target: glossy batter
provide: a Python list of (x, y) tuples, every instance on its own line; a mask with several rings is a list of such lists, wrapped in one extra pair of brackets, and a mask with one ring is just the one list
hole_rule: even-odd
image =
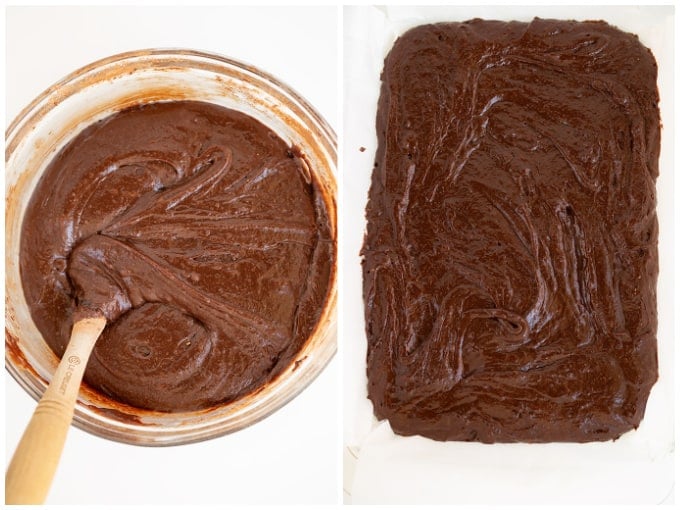
[(364, 293), (368, 343), (368, 392), (378, 418), (388, 419), (395, 432), (406, 435), (418, 434), (439, 440), (503, 442), (595, 441), (613, 439), (638, 426), (657, 375), (656, 340), (657, 223), (655, 194), (660, 130), (655, 59), (636, 37), (601, 22), (571, 22), (536, 19), (530, 23), (475, 20), (463, 23), (443, 23), (417, 27), (398, 39), (385, 61), (377, 120), (378, 147), (367, 209), (368, 229), (363, 250)]
[(196, 102), (166, 102), (131, 108), (86, 128), (55, 157), (40, 180), (26, 211), (21, 238), (21, 274), (26, 298), (36, 325), (57, 355), (63, 354), (75, 316), (104, 313), (109, 323), (95, 346), (84, 379), (98, 390), (126, 404), (159, 411), (196, 410), (236, 399), (264, 385), (293, 361), (315, 327), (326, 298), (335, 258), (335, 244), (323, 196), (300, 154), (257, 121), (245, 115), (214, 105)]

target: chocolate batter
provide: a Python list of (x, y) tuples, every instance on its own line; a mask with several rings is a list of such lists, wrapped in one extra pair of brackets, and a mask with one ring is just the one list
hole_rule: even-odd
[(378, 418), (389, 420), (395, 432), (405, 435), (418, 434), (439, 440), (494, 442), (592, 441), (613, 439), (640, 424), (651, 387), (657, 379), (656, 336), (657, 227), (655, 189), (658, 167), (660, 129), (655, 59), (636, 37), (601, 22), (572, 22), (536, 19), (530, 23), (474, 20), (463, 23), (443, 23), (417, 27), (398, 39), (385, 61), (377, 119), (378, 147), (367, 209), (368, 228), (363, 251), (364, 292), (368, 342), (368, 392)]
[(61, 357), (67, 343), (74, 316), (104, 313), (109, 323), (95, 347), (85, 375), (87, 384), (126, 404), (159, 411), (189, 411), (237, 399), (263, 385), (291, 364), (315, 327), (325, 302), (334, 265), (335, 243), (321, 190), (297, 152), (257, 121), (241, 113), (210, 104), (195, 102), (166, 102), (137, 107), (116, 114), (85, 129), (55, 157), (40, 180), (26, 211), (21, 238), (21, 273), (25, 294), (35, 323), (54, 352)]

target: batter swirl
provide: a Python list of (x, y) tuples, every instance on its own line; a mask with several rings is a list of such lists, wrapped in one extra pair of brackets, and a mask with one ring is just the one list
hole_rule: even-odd
[(105, 313), (109, 324), (97, 343), (85, 375), (86, 383), (129, 405), (161, 411), (195, 410), (230, 401), (260, 387), (291, 363), (315, 327), (325, 302), (335, 256), (335, 244), (325, 203), (320, 188), (297, 153), (263, 125), (246, 115), (206, 103), (169, 101), (125, 110), (85, 129), (57, 155), (43, 175), (29, 205), (22, 229), (21, 272), (25, 292), (35, 323), (58, 356), (64, 351), (74, 314)]
[(632, 36), (601, 22), (568, 22), (535, 19), (532, 23), (475, 21), (417, 26), (398, 39), (385, 62), (377, 122), (379, 144), (366, 214), (368, 221), (363, 264), (368, 346), (368, 392), (378, 418), (388, 418), (396, 433), (425, 435), (435, 439), (492, 442), (592, 441), (615, 438), (640, 424), (650, 389), (657, 377), (656, 332), (657, 227), (655, 193), (659, 151), (659, 116), (655, 58)]

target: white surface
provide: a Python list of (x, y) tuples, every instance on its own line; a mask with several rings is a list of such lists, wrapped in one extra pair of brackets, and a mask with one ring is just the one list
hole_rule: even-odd
[[(111, 442), (72, 428), (47, 503), (132, 504), (190, 504), (299, 503), (332, 504), (338, 502), (339, 431), (338, 363), (335, 359), (305, 391), (283, 408), (256, 425), (233, 434), (198, 444), (163, 448), (145, 448)], [(307, 99), (333, 126), (337, 126), (337, 11), (336, 7), (312, 8), (230, 7), (218, 8), (156, 7), (62, 7), (54, 8), (7, 8), (6, 18), (6, 125), (39, 93), (69, 73), (100, 58), (125, 51), (153, 47), (183, 47), (223, 54), (255, 65), (281, 79)], [(5, 377), (6, 466), (36, 404), (6, 372)]]
[[(670, 503), (673, 499), (673, 400), (674, 337), (672, 329), (673, 305), (672, 251), (674, 103), (673, 94), (673, 8), (603, 7), (460, 7), (442, 6), (429, 8), (393, 7), (346, 7), (344, 11), (344, 169), (342, 222), (350, 227), (343, 230), (342, 287), (343, 324), (344, 438), (346, 449), (359, 457), (352, 469), (347, 469), (345, 483), (346, 496), (354, 503), (614, 503)], [(386, 422), (377, 424), (366, 396), (365, 354), (367, 345), (364, 330), (360, 253), (364, 230), (364, 211), (376, 147), (375, 118), (383, 59), (398, 34), (413, 26), (432, 21), (480, 18), (530, 21), (534, 16), (579, 19), (604, 19), (625, 30), (637, 33), (643, 43), (652, 49), (658, 61), (663, 128), (658, 193), (658, 213), (660, 221), (659, 342), (660, 379), (652, 390), (644, 420), (638, 431), (626, 434), (613, 443), (525, 445), (487, 445), (457, 442), (441, 443), (419, 437), (396, 437)]]

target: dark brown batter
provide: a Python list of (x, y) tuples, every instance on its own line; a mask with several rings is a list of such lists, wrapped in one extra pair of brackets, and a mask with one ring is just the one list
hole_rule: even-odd
[(601, 22), (571, 22), (536, 19), (530, 23), (473, 20), (465, 23), (443, 23), (417, 27), (398, 39), (385, 61), (377, 119), (378, 147), (367, 209), (368, 230), (363, 251), (364, 292), (368, 342), (368, 392), (378, 418), (388, 419), (397, 434), (420, 434), (434, 439), (497, 442), (595, 441), (616, 438), (640, 424), (651, 387), (657, 379), (656, 338), (657, 225), (655, 196), (660, 130), (655, 59), (636, 37)]
[(109, 396), (133, 406), (162, 411), (194, 410), (230, 401), (262, 386), (291, 364), (313, 330), (323, 308), (334, 266), (335, 246), (326, 205), (318, 185), (296, 152), (266, 127), (246, 115), (210, 104), (196, 102), (154, 103), (120, 112), (85, 129), (56, 156), (42, 177), (32, 197), (24, 219), (21, 243), (21, 273), (25, 294), (35, 323), (57, 356), (64, 352), (75, 314), (104, 313), (109, 321), (93, 352), (85, 376), (86, 382)]

